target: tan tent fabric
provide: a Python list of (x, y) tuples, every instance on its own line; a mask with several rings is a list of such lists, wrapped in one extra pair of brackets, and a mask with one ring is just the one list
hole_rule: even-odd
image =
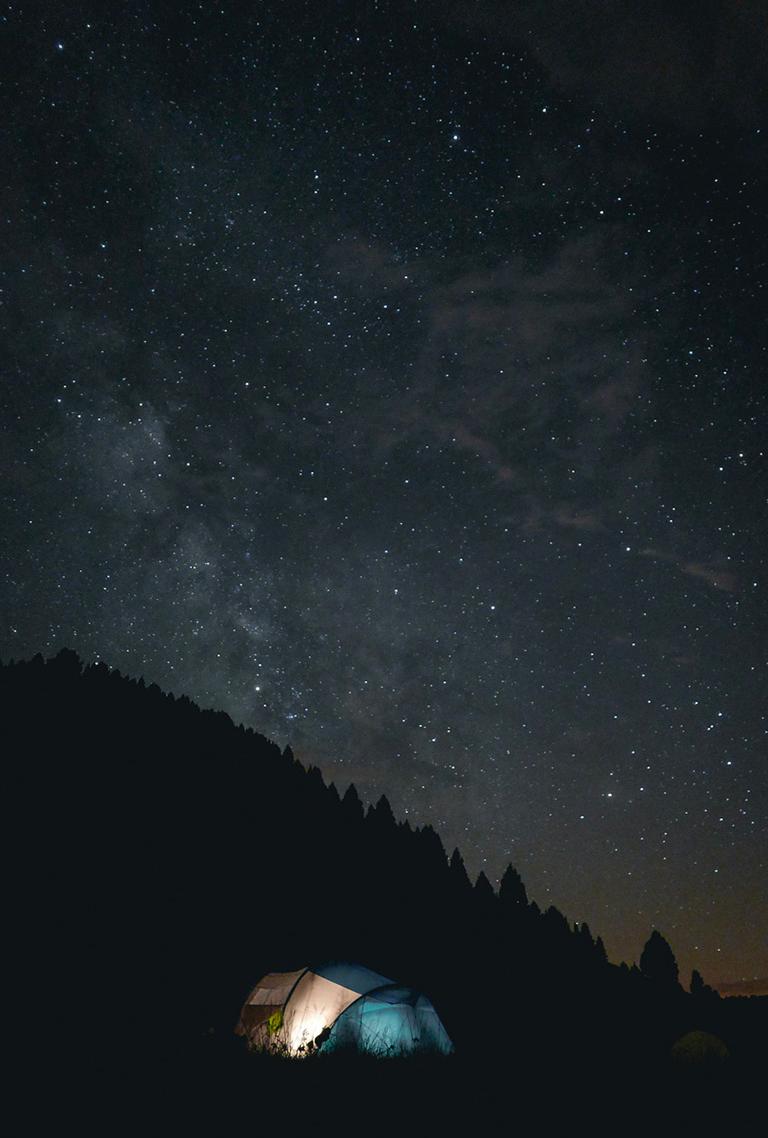
[(282, 1020), (281, 1010), (292, 990), (307, 969), (301, 969), (293, 972), (272, 973), (263, 977), (249, 995), (241, 1012), (241, 1017), (236, 1030), (237, 1034), (246, 1035), (253, 1046), (267, 1046), (271, 1037), (276, 1035)]
[(277, 973), (269, 973), (261, 979), (250, 994), (246, 1002), (248, 1005), (267, 1004), (282, 1006), (296, 983), (307, 970), (303, 968), (293, 972)]
[(282, 1038), (291, 1053), (297, 1053), (311, 1045), (318, 1036), (333, 1024), (338, 1017), (360, 994), (308, 970), (297, 985), (293, 996), (286, 1010)]

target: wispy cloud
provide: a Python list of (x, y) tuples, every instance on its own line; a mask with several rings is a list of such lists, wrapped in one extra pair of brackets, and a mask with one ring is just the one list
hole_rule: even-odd
[(351, 235), (343, 237), (328, 249), (326, 256), (326, 266), (339, 280), (342, 285), (363, 291), (368, 296), (387, 293), (399, 289), (409, 289), (420, 274), (419, 268), (412, 262), (406, 264), (396, 252), (379, 243)]
[(645, 557), (670, 564), (686, 576), (702, 580), (712, 588), (725, 592), (732, 593), (738, 590), (738, 577), (731, 569), (716, 562), (707, 563), (688, 559), (675, 553), (650, 547), (641, 550), (640, 554)]
[[(550, 258), (533, 266), (517, 257), (469, 271), (459, 265), (426, 269), (426, 282), (420, 291), (424, 329), (409, 376), (411, 381), (396, 402), (366, 411), (368, 423), (378, 423), (377, 445), (384, 451), (430, 437), (476, 457), (492, 472), (495, 482), (525, 495), (542, 495), (541, 510), (560, 528), (599, 529), (604, 522), (590, 501), (568, 505), (551, 500), (549, 488), (537, 482), (543, 456), (565, 465), (578, 463), (580, 478), (588, 480), (599, 471), (605, 441), (619, 434), (647, 394), (646, 366), (648, 343), (627, 344), (621, 328), (638, 297), (625, 287), (626, 260), (612, 257), (612, 235), (597, 227), (563, 243)], [(388, 265), (388, 258), (382, 252), (371, 257), (371, 265)]]

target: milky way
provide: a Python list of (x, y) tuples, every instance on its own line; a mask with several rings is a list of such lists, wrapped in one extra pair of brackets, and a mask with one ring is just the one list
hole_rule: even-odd
[(399, 816), (438, 827), (449, 850), (459, 843), (471, 868), (496, 878), (511, 859), (542, 907), (552, 903), (603, 935), (612, 959), (634, 960), (654, 925), (670, 939), (684, 972), (695, 966), (713, 983), (768, 975), (768, 786), (765, 711), (765, 379), (765, 20), (761, 3), (717, 3), (688, 17), (657, 4), (528, 3), (147, 4), (5, 15), (3, 183), (2, 658), (49, 654), (64, 644), (243, 720), (370, 800), (385, 792)]

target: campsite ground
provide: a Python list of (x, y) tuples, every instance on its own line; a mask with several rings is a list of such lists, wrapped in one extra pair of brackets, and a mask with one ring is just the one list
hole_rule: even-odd
[(590, 1063), (573, 1040), (560, 1040), (546, 1057), (503, 1056), (424, 1058), (385, 1061), (358, 1056), (330, 1057), (304, 1061), (277, 1060), (249, 1054), (242, 1047), (211, 1048), (194, 1075), (185, 1078), (179, 1070), (165, 1088), (165, 1106), (185, 1116), (185, 1133), (241, 1134), (268, 1127), (282, 1134), (377, 1133), (481, 1135), (515, 1127), (524, 1119), (534, 1122), (539, 1133), (555, 1133), (578, 1122), (602, 1133), (633, 1132), (638, 1126), (657, 1134), (714, 1130), (731, 1135), (753, 1133), (754, 1118), (762, 1115), (761, 1094), (753, 1076), (739, 1069), (680, 1071), (667, 1066), (623, 1067), (620, 1055), (610, 1071)]
[(170, 1052), (162, 1062), (148, 1052), (117, 1061), (107, 1039), (97, 1061), (73, 1075), (72, 1065), (41, 1064), (33, 1088), (24, 1093), (24, 1135), (60, 1130), (64, 1121), (80, 1135), (235, 1136), (275, 1133), (281, 1138), (296, 1135), (478, 1135), (513, 1133), (522, 1124), (531, 1124), (537, 1134), (558, 1134), (575, 1126), (591, 1134), (716, 1134), (734, 1137), (761, 1132), (758, 1120), (764, 1119), (763, 1081), (756, 1073), (733, 1067), (720, 1070), (682, 1071), (663, 1066), (624, 1064), (619, 1047), (610, 1069), (590, 1059), (573, 1038), (554, 1041), (547, 1056), (484, 1055), (380, 1060), (358, 1056), (338, 1056), (298, 1061), (272, 1059), (247, 1053), (241, 1041), (206, 1040), (196, 1053)]

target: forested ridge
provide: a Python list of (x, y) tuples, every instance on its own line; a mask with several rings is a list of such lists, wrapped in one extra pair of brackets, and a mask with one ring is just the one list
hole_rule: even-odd
[(552, 908), (541, 912), (511, 865), (496, 892), (483, 874), (471, 883), (458, 850), (448, 856), (436, 831), (396, 820), (385, 797), (366, 808), (352, 785), (340, 792), (271, 741), (217, 713), (98, 664), (87, 666), (65, 649), (52, 659), (6, 664), (0, 668), (6, 742), (6, 811), (12, 851), (11, 896), (17, 987), (38, 1040), (54, 1040), (96, 1068), (118, 1055), (179, 1066), (189, 1056), (244, 1047), (232, 1034), (243, 998), (261, 974), (334, 959), (352, 959), (428, 993), (455, 1043), (457, 1060), (494, 1056), (512, 1065), (594, 1064), (648, 1070), (667, 1062), (674, 1041), (693, 1029), (715, 1033), (745, 1073), (762, 1067), (765, 999), (721, 999), (696, 975), (691, 993), (680, 984), (671, 947), (655, 932), (632, 967), (608, 963), (601, 939)]

